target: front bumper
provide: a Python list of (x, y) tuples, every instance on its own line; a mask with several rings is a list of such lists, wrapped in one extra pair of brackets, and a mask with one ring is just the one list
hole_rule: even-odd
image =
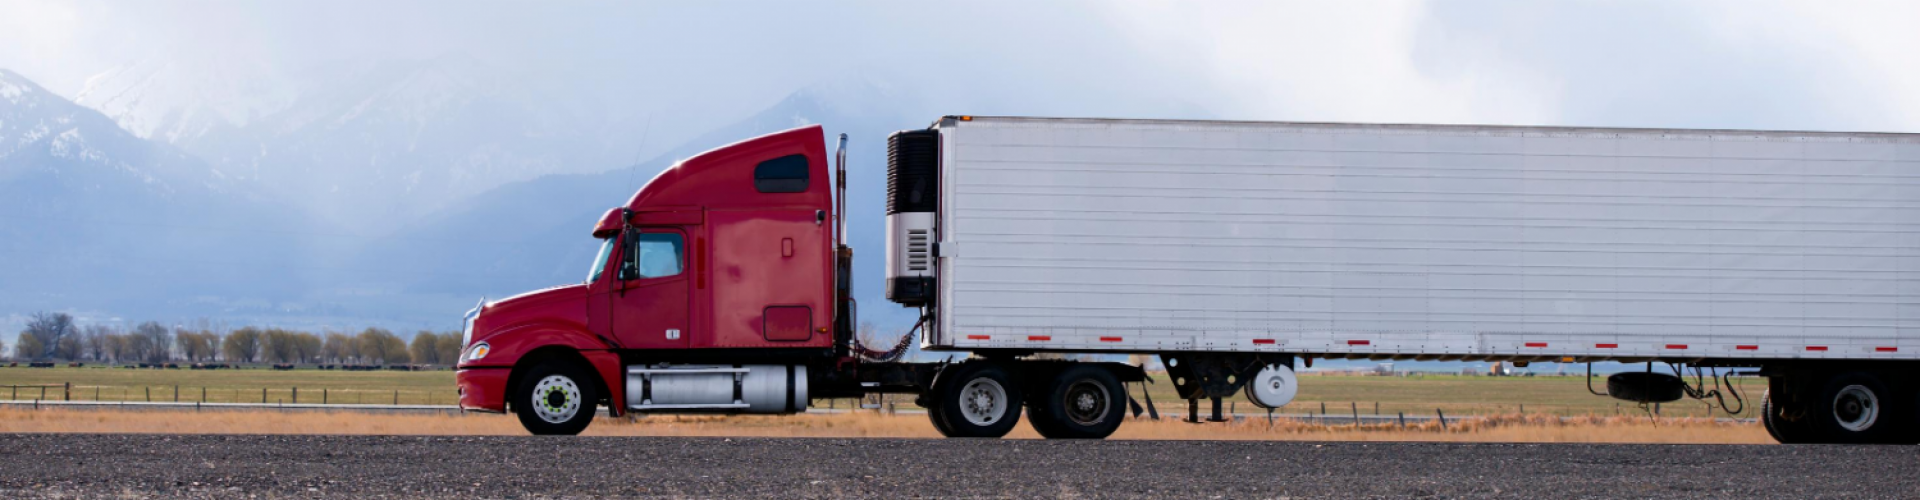
[(505, 412), (505, 400), (508, 389), (506, 385), (511, 371), (509, 367), (473, 367), (460, 369), (456, 373), (456, 382), (459, 392), (459, 407), (464, 410), (495, 412)]

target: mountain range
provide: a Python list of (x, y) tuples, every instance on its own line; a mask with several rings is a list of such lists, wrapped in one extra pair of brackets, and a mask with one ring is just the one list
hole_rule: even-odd
[(700, 135), (647, 161), (631, 162), (645, 129), (616, 114), (584, 112), (465, 58), (451, 57), (419, 62), (390, 62), (326, 69), (327, 85), (226, 83), (209, 90), (176, 83), (193, 75), (169, 64), (130, 65), (95, 77), (72, 101), (48, 91), (17, 74), (0, 70), (0, 227), (0, 318), (59, 309), (99, 322), (186, 322), (210, 316), (232, 324), (268, 324), (308, 328), (457, 329), (460, 313), (476, 300), (581, 280), (596, 247), (587, 230), (603, 211), (624, 201), (653, 175), (680, 158), (749, 137), (806, 124), (826, 124), (829, 134), (849, 133), (850, 238), (856, 249), (856, 297), (866, 305), (861, 315), (893, 330), (911, 322), (913, 315), (885, 301), (880, 288), (884, 137), (895, 129), (923, 126), (937, 114), (884, 84), (852, 80), (807, 87), (757, 113)]

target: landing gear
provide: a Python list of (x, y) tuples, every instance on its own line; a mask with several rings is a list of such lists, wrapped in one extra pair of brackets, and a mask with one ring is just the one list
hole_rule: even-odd
[(1115, 375), (1108, 370), (1095, 366), (1079, 365), (1066, 368), (1042, 386), (1039, 396), (1028, 401), (1028, 421), (1042, 436), (1052, 439), (1103, 439), (1112, 434), (1120, 425), (1124, 417), (1126, 392), (1123, 385)]
[(1009, 370), (994, 362), (970, 362), (956, 366), (941, 374), (931, 391), (933, 402), (928, 413), (936, 428), (948, 437), (975, 437), (996, 438), (1004, 436), (1016, 425), (1020, 414), (1023, 397)]
[(548, 359), (530, 368), (522, 378), (519, 387), (515, 388), (509, 400), (509, 404), (527, 430), (536, 435), (577, 435), (590, 424), (596, 413), (596, 403), (600, 397), (590, 375), (580, 366), (557, 359)]

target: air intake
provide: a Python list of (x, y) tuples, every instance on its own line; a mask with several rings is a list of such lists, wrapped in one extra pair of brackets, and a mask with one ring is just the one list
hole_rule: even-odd
[(897, 132), (888, 138), (888, 182), (887, 215), (907, 212), (935, 212), (938, 205), (938, 186), (939, 140), (938, 132), (933, 130), (913, 130)]

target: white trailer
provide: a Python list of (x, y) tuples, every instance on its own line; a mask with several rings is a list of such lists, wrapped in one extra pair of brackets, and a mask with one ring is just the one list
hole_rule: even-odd
[[(926, 311), (924, 348), (1007, 356), (1036, 352), (1150, 353), (1165, 356), (1185, 398), (1218, 397), (1246, 387), (1250, 397), (1284, 403), (1297, 359), (1332, 358), (1542, 361), (1661, 361), (1689, 367), (1754, 367), (1772, 379), (1767, 424), (1782, 441), (1912, 442), (1920, 439), (1920, 385), (1913, 380), (1920, 353), (1920, 134), (1031, 118), (955, 116), (890, 139), (888, 297)], [(1613, 379), (1613, 395), (1645, 401), (1707, 392), (1664, 374)]]

